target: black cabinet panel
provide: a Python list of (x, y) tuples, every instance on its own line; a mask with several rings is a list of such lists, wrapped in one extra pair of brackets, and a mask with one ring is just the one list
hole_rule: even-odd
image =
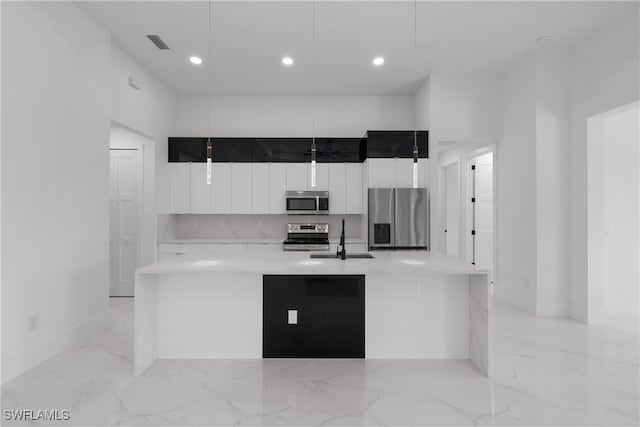
[(312, 138), (253, 138), (253, 161), (258, 162), (309, 162), (311, 158), (311, 150)]
[(168, 158), (169, 162), (205, 162), (206, 158), (207, 138), (182, 138), (170, 137), (168, 141), (168, 146), (169, 152)]
[(428, 131), (367, 131), (367, 158), (412, 158), (413, 154), (414, 138), (417, 143), (419, 156), (421, 158), (428, 158)]
[[(227, 138), (218, 137), (211, 138), (213, 162), (310, 162), (312, 138)], [(316, 138), (317, 158), (318, 163), (343, 162), (363, 162), (366, 157), (366, 140), (362, 138)], [(207, 138), (188, 138), (170, 137), (169, 142), (169, 162), (206, 162), (206, 156)]]
[[(363, 275), (263, 275), (263, 358), (364, 358), (365, 344), (365, 279)], [(289, 324), (289, 310), (297, 310), (297, 324)]]
[(366, 159), (366, 138), (316, 138), (317, 156), (318, 163), (338, 163), (349, 162), (353, 163), (362, 162)]

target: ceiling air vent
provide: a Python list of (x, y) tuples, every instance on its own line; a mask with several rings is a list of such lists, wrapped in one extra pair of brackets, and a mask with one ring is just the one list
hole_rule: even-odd
[(167, 44), (157, 35), (147, 35), (147, 36), (156, 47), (161, 50), (168, 50), (169, 48)]

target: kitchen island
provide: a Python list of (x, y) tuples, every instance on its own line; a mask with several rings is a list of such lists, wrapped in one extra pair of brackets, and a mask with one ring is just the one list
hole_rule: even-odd
[[(263, 357), (267, 312), (262, 310), (269, 299), (263, 292), (272, 289), (268, 285), (278, 278), (323, 278), (330, 283), (332, 278), (360, 278), (362, 305), (362, 329), (363, 357), (370, 359), (469, 359), (484, 375), (491, 376), (490, 304), (487, 272), (461, 261), (423, 251), (375, 251), (373, 259), (311, 259), (309, 253), (276, 252), (272, 253), (215, 253), (184, 255), (136, 270), (135, 300), (134, 370), (138, 376), (157, 359), (254, 359)], [(304, 310), (293, 306), (281, 313), (284, 330), (299, 332), (306, 319)], [(325, 297), (326, 292), (316, 284), (312, 289), (321, 290), (301, 292), (307, 296), (311, 293)], [(323, 313), (316, 308), (315, 321)]]

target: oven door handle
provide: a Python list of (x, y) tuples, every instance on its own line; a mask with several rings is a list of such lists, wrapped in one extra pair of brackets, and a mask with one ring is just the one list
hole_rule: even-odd
[(316, 214), (320, 214), (320, 196), (317, 196), (315, 197), (316, 201)]

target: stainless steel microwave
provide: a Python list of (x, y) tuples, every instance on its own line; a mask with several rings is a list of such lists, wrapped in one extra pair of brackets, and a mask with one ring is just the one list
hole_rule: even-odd
[(287, 214), (320, 215), (325, 215), (329, 214), (329, 195), (328, 191), (286, 191), (286, 210)]

